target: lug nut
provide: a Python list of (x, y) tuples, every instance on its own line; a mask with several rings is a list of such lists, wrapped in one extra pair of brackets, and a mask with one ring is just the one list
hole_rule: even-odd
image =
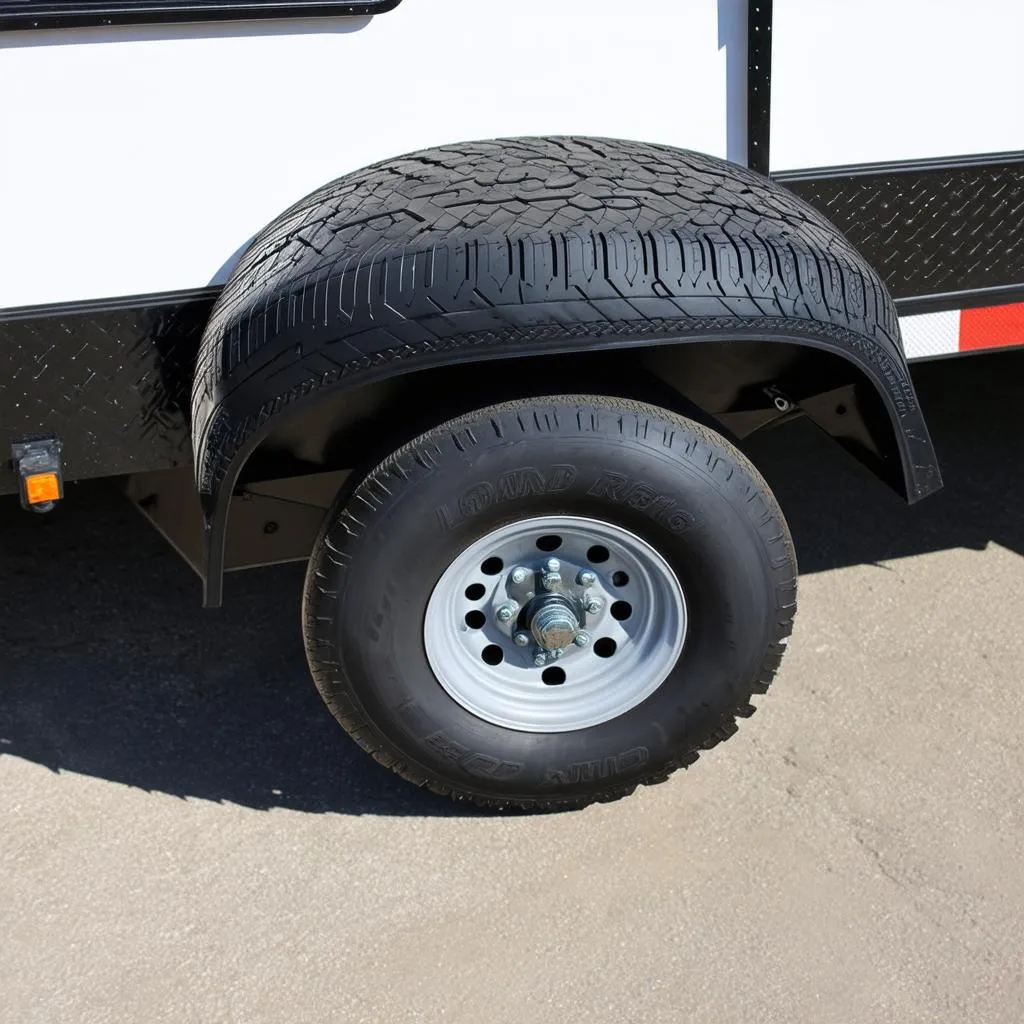
[(508, 603), (501, 606), (497, 611), (497, 617), (499, 621), (507, 623), (511, 621), (515, 616), (518, 610), (518, 606), (512, 603)]
[(561, 564), (559, 560), (551, 557), (546, 563), (546, 571), (550, 574), (556, 574), (560, 572)]
[(602, 605), (600, 601), (593, 599), (587, 600), (586, 611), (590, 614), (596, 614), (601, 611)]
[(520, 585), (526, 581), (529, 576), (529, 570), (522, 567), (516, 567), (511, 574), (511, 580), (513, 584)]
[(524, 632), (517, 632), (514, 637), (514, 643), (520, 647), (526, 647), (530, 642), (530, 635)]
[(550, 651), (550, 657), (554, 660), (560, 659), (564, 655), (564, 650), (560, 648)]
[(546, 654), (542, 653), (537, 653), (533, 659), (535, 666), (540, 667), (544, 666), (547, 662), (547, 658)]
[(597, 578), (595, 573), (589, 570), (581, 570), (577, 577), (577, 583), (582, 586), (587, 587), (594, 585)]
[(542, 585), (545, 590), (550, 591), (555, 589), (561, 584), (561, 578), (559, 574), (555, 573), (548, 573), (542, 579)]
[(585, 647), (590, 644), (591, 638), (588, 633), (581, 631), (574, 637), (574, 644), (578, 647)]

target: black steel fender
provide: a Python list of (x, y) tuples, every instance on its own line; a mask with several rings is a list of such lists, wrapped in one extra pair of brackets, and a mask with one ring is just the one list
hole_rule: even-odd
[(602, 139), (538, 138), (460, 144), (399, 157), (339, 179), (302, 200), (263, 229), (243, 256), (216, 303), (200, 346), (193, 389), (192, 421), (196, 476), (206, 524), (206, 603), (219, 604), (228, 506), (242, 467), (278, 418), (372, 381), (443, 364), (588, 349), (736, 339), (776, 340), (829, 351), (853, 363), (874, 386), (885, 405), (902, 467), (902, 494), (912, 502), (941, 487), (937, 463), (906, 366), (895, 309), (878, 276), (830, 222), (783, 188), (744, 168), (702, 155), (661, 146)]

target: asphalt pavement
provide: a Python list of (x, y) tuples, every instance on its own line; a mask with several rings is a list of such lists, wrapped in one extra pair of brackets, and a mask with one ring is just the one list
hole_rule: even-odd
[(787, 1022), (1007, 1022), (1024, 1021), (1024, 351), (919, 365), (914, 371), (948, 482), (942, 493), (909, 509), (805, 423), (763, 434), (749, 449), (778, 494), (792, 526), (803, 573), (796, 629), (778, 681), (733, 738), (666, 783), (621, 802), (569, 814), (504, 816), (472, 812), (408, 786), (366, 758), (332, 722), (307, 676), (297, 624), (302, 568), (289, 566), (232, 576), (223, 611), (202, 612), (198, 580), (130, 506), (100, 482), (72, 486), (60, 511), (39, 518), (0, 498), (0, 1022), (482, 1022)]

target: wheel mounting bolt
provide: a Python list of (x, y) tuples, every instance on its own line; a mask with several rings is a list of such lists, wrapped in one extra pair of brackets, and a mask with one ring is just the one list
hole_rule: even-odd
[(589, 599), (586, 605), (586, 611), (591, 614), (596, 614), (601, 611), (602, 607), (601, 602), (595, 599)]
[(595, 584), (597, 578), (595, 573), (589, 570), (581, 570), (577, 577), (577, 583), (582, 586), (587, 587)]
[(559, 560), (551, 557), (546, 563), (546, 571), (551, 574), (556, 574), (560, 572), (561, 564)]
[(511, 580), (513, 584), (520, 585), (526, 581), (529, 575), (529, 571), (525, 568), (521, 567), (516, 567), (511, 574)]
[(533, 660), (536, 667), (541, 667), (547, 663), (547, 657), (545, 653), (537, 653)]
[(564, 653), (564, 650), (560, 648), (551, 651), (550, 656), (554, 661), (562, 657)]
[(519, 607), (512, 603), (508, 603), (501, 606), (497, 611), (497, 617), (499, 621), (507, 623), (511, 621), (515, 616)]
[(517, 632), (514, 637), (514, 642), (517, 646), (522, 647), (529, 645), (531, 639), (529, 634), (524, 632)]
[(561, 582), (561, 578), (559, 574), (555, 573), (548, 573), (542, 579), (542, 585), (545, 590), (549, 591), (557, 589)]
[(588, 633), (581, 631), (574, 637), (574, 644), (578, 647), (585, 647), (589, 645), (591, 639)]

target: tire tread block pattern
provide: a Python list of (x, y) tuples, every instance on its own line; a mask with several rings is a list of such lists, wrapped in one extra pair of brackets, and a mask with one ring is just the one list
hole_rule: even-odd
[(862, 368), (886, 397), (902, 436), (908, 496), (915, 499), (939, 487), (938, 471), (903, 358), (896, 313), (880, 279), (828, 221), (792, 193), (745, 168), (670, 147), (623, 141), (565, 137), (498, 140), (446, 146), (389, 160), (326, 185), (293, 206), (256, 237), (215, 305), (199, 354), (193, 394), (193, 430), (198, 488), (211, 509), (224, 482), (231, 483), (264, 425), (282, 410), (336, 385), (350, 387), (408, 369), (492, 354), (532, 354), (593, 344), (629, 344), (654, 340), (780, 335), (843, 353)]

